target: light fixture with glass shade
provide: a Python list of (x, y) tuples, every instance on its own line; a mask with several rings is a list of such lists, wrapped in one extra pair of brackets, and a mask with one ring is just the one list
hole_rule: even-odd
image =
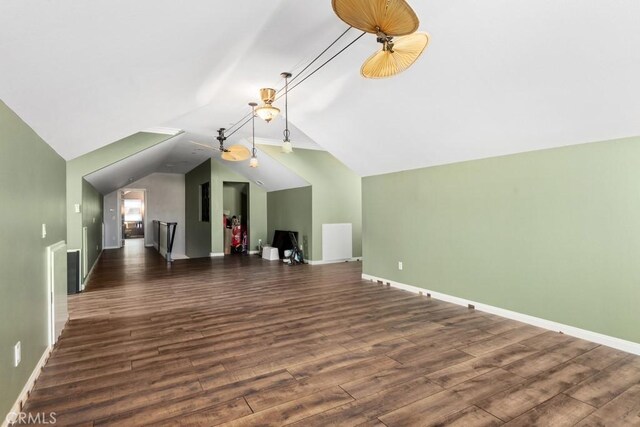
[[(406, 0), (332, 0), (333, 9), (337, 16), (349, 25), (334, 41), (292, 78), (292, 74), (286, 71), (280, 74), (285, 80), (285, 125), (283, 142), (281, 147), (282, 153), (289, 153), (293, 151), (288, 123), (288, 93), (303, 83), (368, 33), (375, 35), (377, 42), (382, 45), (382, 49), (374, 54), (362, 64), (361, 73), (364, 77), (376, 79), (394, 76), (404, 71), (414, 64), (428, 46), (431, 38), (428, 34), (416, 32), (419, 26), (419, 19)], [(252, 110), (228, 129), (219, 129), (217, 138), (220, 143), (218, 150), (210, 145), (194, 141), (189, 142), (219, 152), (222, 159), (229, 161), (240, 161), (250, 158), (249, 167), (258, 167), (257, 151), (255, 145), (255, 115), (269, 123), (280, 113), (280, 109), (272, 105), (277, 99), (277, 90), (270, 88), (262, 88), (259, 93), (263, 104), (257, 108), (257, 103), (250, 103)], [(225, 147), (224, 142), (247, 125), (251, 120), (253, 129), (251, 151), (240, 145)], [(363, 32), (353, 39), (326, 60), (320, 61), (330, 48), (353, 28), (359, 29)], [(304, 75), (317, 61), (321, 63)], [(300, 75), (305, 76), (293, 84)]]
[(252, 123), (252, 147), (251, 156), (249, 164), (250, 167), (255, 168), (259, 166), (258, 160), (256, 155), (255, 140), (255, 117), (257, 113), (256, 109), (257, 103), (253, 102), (250, 102), (249, 105), (252, 109), (252, 119), (251, 117)]
[(280, 74), (285, 80), (285, 129), (283, 133), (284, 135), (283, 143), (282, 148), (282, 152), (288, 154), (293, 151), (292, 144), (290, 140), (290, 131), (288, 127), (288, 79), (293, 75), (288, 72), (284, 72)]
[(275, 99), (276, 92), (275, 89), (269, 88), (261, 88), (260, 91), (260, 95), (262, 100), (264, 104), (260, 107), (255, 110), (255, 112), (260, 118), (264, 120), (268, 123), (272, 120), (279, 114), (280, 110), (272, 105)]

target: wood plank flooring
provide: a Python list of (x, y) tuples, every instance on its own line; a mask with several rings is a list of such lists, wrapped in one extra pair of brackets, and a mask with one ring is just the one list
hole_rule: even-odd
[(56, 412), (58, 425), (226, 425), (377, 426), (440, 425), (463, 426), (524, 425), (565, 426), (640, 425), (640, 358), (606, 347), (360, 279), (361, 263), (290, 267), (255, 257), (234, 256), (223, 259), (179, 260), (168, 266), (154, 251), (131, 245), (122, 250), (104, 251), (85, 293), (70, 298), (71, 320), (41, 374), (23, 410), (30, 413)]

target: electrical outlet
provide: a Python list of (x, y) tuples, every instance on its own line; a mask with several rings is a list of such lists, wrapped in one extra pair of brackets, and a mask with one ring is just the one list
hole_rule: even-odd
[(15, 344), (14, 349), (14, 367), (18, 367), (21, 361), (21, 342), (19, 341)]
[(404, 262), (400, 261), (398, 263), (398, 270), (403, 270), (403, 263)]
[(80, 213), (80, 204), (74, 204), (74, 212), (76, 213)]
[(47, 233), (46, 228), (46, 224), (42, 224), (42, 230), (41, 232), (43, 240), (45, 238), (46, 238)]

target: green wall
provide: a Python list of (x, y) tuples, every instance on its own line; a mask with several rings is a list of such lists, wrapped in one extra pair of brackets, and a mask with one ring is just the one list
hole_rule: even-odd
[[(89, 174), (173, 137), (169, 135), (140, 132), (71, 160), (67, 162), (66, 192), (67, 196), (66, 202), (67, 210), (67, 243), (69, 249), (82, 249), (82, 228), (86, 218), (82, 211), (83, 199), (83, 177)], [(75, 203), (81, 205), (81, 213), (76, 213), (74, 207)], [(101, 214), (96, 221), (103, 221)]]
[(324, 151), (300, 149), (295, 149), (292, 154), (283, 154), (279, 146), (260, 145), (261, 150), (280, 162), (312, 185), (312, 219), (313, 223), (312, 240), (310, 255), (310, 260), (322, 260), (322, 224), (335, 223), (352, 223), (353, 231), (353, 257), (360, 257), (362, 253), (362, 219), (361, 178), (329, 153)]
[(268, 243), (273, 238), (275, 230), (287, 230), (298, 231), (298, 243), (303, 245), (303, 250), (306, 258), (312, 259), (312, 254), (311, 249), (313, 245), (312, 228), (313, 230), (312, 217), (312, 186), (298, 188), (271, 192), (267, 193), (268, 231)]
[(259, 239), (266, 241), (267, 227), (267, 200), (265, 190), (260, 187), (243, 176), (236, 173), (219, 162), (212, 160), (211, 165), (212, 199), (212, 218), (214, 221), (211, 231), (211, 253), (220, 254), (224, 252), (224, 236), (222, 222), (224, 208), (223, 203), (223, 182), (244, 182), (249, 183), (249, 225), (249, 249), (253, 251)]
[[(200, 220), (200, 185), (211, 181), (211, 160), (209, 159), (192, 170), (185, 175), (185, 233), (186, 255), (191, 258), (206, 257), (210, 257), (211, 247), (211, 237), (212, 221), (216, 222), (212, 214), (209, 222), (204, 222)], [(221, 225), (222, 220), (218, 221)]]
[[(186, 234), (187, 256), (192, 257), (203, 257), (211, 254), (224, 254), (223, 229), (224, 191), (223, 187), (225, 182), (244, 183), (249, 183), (249, 249), (253, 250), (259, 239), (266, 241), (267, 227), (267, 203), (266, 192), (260, 187), (215, 160), (209, 159), (186, 174)], [(205, 225), (199, 221), (199, 185), (208, 180), (211, 184), (211, 224)]]
[(230, 215), (240, 215), (242, 210), (242, 187), (246, 185), (245, 183), (240, 184), (238, 183), (229, 183), (225, 182), (223, 188), (223, 211), (229, 211)]
[[(608, 142), (587, 144), (363, 178), (364, 273), (371, 275), (444, 293), (640, 343), (640, 262), (640, 137)], [(398, 271), (398, 261), (404, 261), (403, 271)]]
[[(46, 247), (66, 239), (65, 204), (65, 161), (58, 155), (26, 124), (0, 100), (0, 184), (0, 197), (3, 201), (0, 205), (0, 242), (0, 270), (2, 274), (0, 290), (0, 419), (3, 420), (30, 376), (48, 344), (47, 325), (47, 308)], [(17, 368), (13, 368), (13, 345), (21, 340), (22, 352), (22, 362)], [(47, 238), (41, 238), (41, 226), (44, 222), (47, 228)]]
[[(90, 183), (82, 178), (82, 227), (87, 227), (87, 240), (88, 270), (90, 270), (96, 261), (102, 250), (103, 243), (102, 238), (103, 197)], [(83, 272), (85, 278), (89, 271)]]

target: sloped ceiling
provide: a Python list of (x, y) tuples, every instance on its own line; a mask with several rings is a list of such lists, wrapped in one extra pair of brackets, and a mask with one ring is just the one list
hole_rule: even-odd
[[(432, 33), (432, 45), (413, 68), (394, 78), (377, 82), (359, 77), (360, 63), (378, 48), (372, 35), (364, 38), (290, 94), (290, 117), (297, 129), (362, 176), (379, 173), (640, 134), (640, 33), (637, 29), (640, 4), (637, 0), (598, 1), (592, 0), (458, 0), (412, 0), (412, 4), (421, 20), (421, 29)], [(164, 0), (96, 0), (91, 2), (34, 0), (0, 2), (0, 97), (64, 157), (70, 159), (145, 128), (159, 125), (180, 128), (190, 135), (213, 135), (217, 127), (227, 127), (247, 113), (247, 102), (257, 99), (260, 86), (279, 87), (281, 71), (297, 71), (347, 27), (332, 12), (330, 1), (215, 2), (196, 0), (187, 3)], [(258, 136), (279, 140), (282, 122), (256, 127)], [(248, 127), (234, 136), (246, 142)], [(350, 30), (347, 39), (358, 36), (357, 30)]]
[[(188, 142), (194, 137), (183, 133), (94, 172), (83, 177), (90, 183), (103, 195), (108, 194), (148, 175), (155, 172), (184, 174), (208, 159), (212, 158), (260, 185), (267, 191), (273, 191), (310, 185), (306, 181), (278, 162), (267, 156), (260, 156), (261, 167), (254, 169), (247, 167), (247, 162), (228, 162), (220, 160), (219, 153)], [(250, 145), (246, 141), (241, 143), (246, 146)]]

